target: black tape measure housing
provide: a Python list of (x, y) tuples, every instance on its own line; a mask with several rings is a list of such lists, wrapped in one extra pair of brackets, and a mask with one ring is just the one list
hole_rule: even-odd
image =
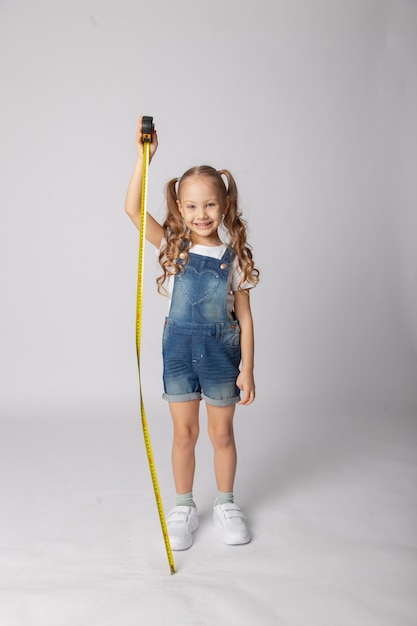
[(152, 132), (154, 128), (153, 119), (153, 117), (149, 116), (143, 116), (142, 119), (142, 130), (143, 142), (146, 142), (151, 143), (152, 139)]

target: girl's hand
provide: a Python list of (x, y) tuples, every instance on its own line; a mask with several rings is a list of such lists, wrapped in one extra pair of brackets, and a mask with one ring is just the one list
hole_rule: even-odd
[(243, 392), (243, 399), (237, 404), (244, 405), (249, 405), (254, 401), (255, 397), (255, 384), (253, 375), (253, 371), (249, 372), (241, 371), (237, 378), (236, 383), (237, 387)]
[[(136, 137), (136, 149), (138, 156), (143, 156), (143, 146), (142, 123), (142, 116), (140, 116), (138, 122)], [(157, 131), (154, 129), (152, 133), (150, 148), (150, 161), (155, 153), (157, 149), (158, 145)]]

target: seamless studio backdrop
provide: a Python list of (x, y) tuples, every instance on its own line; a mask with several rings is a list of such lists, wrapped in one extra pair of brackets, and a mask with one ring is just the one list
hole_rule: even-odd
[[(408, 626), (415, 625), (416, 536), (417, 300), (416, 190), (417, 142), (417, 3), (410, 0), (226, 0), (84, 1), (0, 1), (1, 90), (2, 94), (1, 138), (0, 289), (1, 447), (0, 626), (105, 626), (143, 623), (184, 625), (241, 624)], [(124, 212), (124, 198), (135, 159), (134, 139), (138, 115), (153, 115), (161, 144), (150, 169), (148, 205), (155, 217), (164, 218), (164, 183), (196, 163), (229, 169), (234, 173), (262, 281), (251, 296), (255, 322), (257, 400), (249, 407), (237, 407), (236, 424), (239, 464), (235, 493), (251, 522), (253, 542), (236, 550), (220, 544), (210, 525), (215, 486), (203, 410), (195, 489), (202, 522), (192, 550), (174, 555), (179, 573), (170, 577), (141, 434), (135, 348), (135, 319), (138, 234)], [(150, 245), (146, 251), (142, 353), (142, 385), (164, 506), (171, 508), (174, 489), (170, 467), (171, 424), (162, 398), (160, 342), (167, 301), (156, 293), (157, 260)]]

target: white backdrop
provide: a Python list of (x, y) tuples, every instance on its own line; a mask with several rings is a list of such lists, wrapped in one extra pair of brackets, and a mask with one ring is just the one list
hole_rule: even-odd
[[(1, 133), (0, 282), (0, 438), (1, 524), (0, 621), (3, 626), (134, 626), (139, 618), (157, 626), (238, 623), (242, 626), (335, 626), (414, 626), (416, 613), (417, 285), (416, 205), (417, 133), (417, 2), (407, 0), (41, 0), (0, 0)], [(176, 555), (179, 576), (168, 576), (140, 428), (135, 347), (135, 319), (138, 234), (124, 212), (125, 193), (135, 159), (134, 139), (138, 115), (153, 115), (161, 144), (150, 170), (149, 209), (163, 219), (165, 181), (202, 162), (234, 172), (262, 280), (251, 296), (255, 322), (257, 401), (237, 409), (238, 473), (235, 492), (250, 520), (254, 541), (232, 552), (212, 535), (210, 513), (215, 490), (208, 437), (199, 440), (195, 493), (202, 521), (192, 550)], [(168, 408), (162, 399), (160, 342), (167, 301), (155, 293), (156, 259), (147, 246), (142, 359), (143, 389), (163, 498), (167, 507), (173, 502)]]
[[(1, 3), (2, 116), (1, 120), (2, 188), (1, 227), (1, 407), (19, 414), (38, 406), (119, 404), (135, 396), (134, 321), (137, 235), (123, 211), (124, 195), (134, 160), (134, 134), (138, 114), (153, 115), (159, 131), (160, 149), (151, 169), (149, 203), (156, 216), (163, 216), (163, 187), (167, 179), (193, 164), (206, 162), (233, 170), (263, 281), (252, 297), (256, 323), (258, 396), (272, 409), (385, 410), (416, 407), (417, 294), (416, 285), (416, 189), (413, 178), (416, 165), (416, 3), (407, 1), (345, 0), (288, 1), (167, 1), (21, 1)], [(145, 309), (146, 368), (151, 374), (149, 395), (160, 394), (160, 328), (166, 305), (154, 291), (155, 263), (151, 249)]]

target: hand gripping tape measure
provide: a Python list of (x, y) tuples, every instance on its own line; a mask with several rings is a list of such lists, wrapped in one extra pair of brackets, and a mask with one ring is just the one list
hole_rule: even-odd
[(152, 482), (158, 510), (165, 546), (170, 568), (171, 574), (176, 572), (163, 508), (152, 450), (142, 393), (140, 370), (140, 353), (142, 322), (143, 285), (146, 229), (147, 195), (148, 172), (150, 157), (150, 144), (152, 140), (153, 122), (153, 118), (148, 116), (142, 116), (143, 156), (142, 183), (140, 209), (141, 213), (140, 222), (140, 229), (138, 263), (137, 299), (136, 316), (136, 346), (138, 369), (141, 419), (144, 439)]

